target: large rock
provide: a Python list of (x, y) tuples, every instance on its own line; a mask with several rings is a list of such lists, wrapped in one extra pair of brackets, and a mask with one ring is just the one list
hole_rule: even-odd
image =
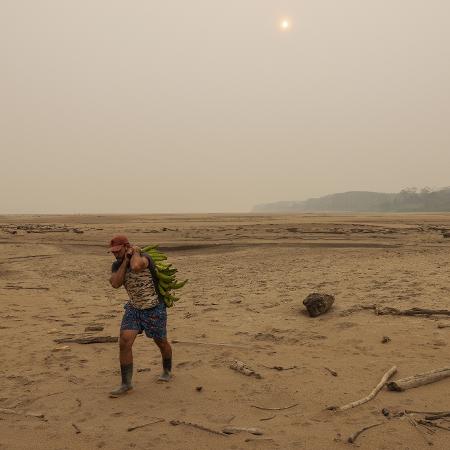
[(316, 293), (312, 293), (307, 296), (303, 302), (308, 311), (309, 315), (312, 317), (316, 317), (327, 312), (330, 309), (334, 302), (334, 296), (327, 294)]

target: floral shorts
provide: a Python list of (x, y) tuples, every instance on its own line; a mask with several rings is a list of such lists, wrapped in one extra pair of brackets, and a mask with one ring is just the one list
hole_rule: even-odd
[(166, 305), (161, 302), (155, 307), (147, 309), (139, 309), (135, 308), (128, 303), (123, 306), (125, 311), (122, 320), (120, 330), (135, 330), (141, 333), (144, 331), (147, 337), (155, 339), (162, 339), (166, 338), (167, 333), (166, 329), (167, 319)]

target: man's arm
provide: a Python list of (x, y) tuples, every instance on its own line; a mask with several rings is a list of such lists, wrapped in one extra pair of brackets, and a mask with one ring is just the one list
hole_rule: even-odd
[(125, 255), (125, 256), (122, 262), (117, 271), (113, 272), (110, 278), (110, 283), (112, 287), (117, 288), (121, 287), (123, 284), (125, 277), (128, 265), (130, 261), (130, 258)]
[(133, 272), (139, 272), (144, 270), (148, 268), (149, 262), (147, 258), (141, 255), (141, 252), (139, 247), (133, 247), (133, 253), (131, 257), (130, 263), (130, 267)]

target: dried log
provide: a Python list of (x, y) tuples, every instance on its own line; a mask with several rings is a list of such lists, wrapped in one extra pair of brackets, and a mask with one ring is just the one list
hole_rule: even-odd
[(250, 405), (253, 407), (262, 410), (278, 411), (283, 410), (289, 409), (299, 405), (298, 403), (283, 407), (262, 407), (254, 405)]
[(328, 409), (343, 411), (360, 405), (369, 401), (377, 395), (377, 394), (383, 387), (389, 379), (397, 370), (396, 366), (394, 366), (386, 372), (377, 386), (373, 390), (370, 394), (365, 397), (361, 399), (345, 405), (340, 407), (329, 407)]
[(215, 434), (223, 436), (228, 436), (225, 433), (211, 429), (202, 425), (184, 421), (176, 420), (171, 420), (170, 423), (171, 424), (175, 426), (181, 424), (196, 428), (205, 431)]
[(450, 428), (446, 427), (443, 426), (430, 421), (422, 420), (418, 420), (417, 423), (427, 426), (434, 427), (448, 431), (450, 431)]
[(163, 422), (166, 420), (162, 418), (160, 418), (155, 421), (151, 422), (150, 422), (143, 424), (135, 426), (129, 427), (127, 429), (128, 432), (130, 432), (137, 429), (145, 427), (149, 425), (150, 425), (158, 423)]
[(247, 376), (253, 376), (258, 379), (260, 379), (263, 377), (258, 373), (256, 372), (241, 361), (236, 360), (231, 363), (229, 367), (233, 370), (234, 370)]
[(118, 342), (118, 337), (108, 336), (93, 336), (95, 337), (73, 338), (65, 338), (55, 339), (54, 342), (59, 343), (74, 343), (82, 344), (105, 343), (114, 343)]
[(347, 439), (347, 442), (351, 443), (355, 443), (356, 440), (358, 436), (362, 433), (367, 430), (384, 424), (386, 422), (380, 422), (367, 426), (366, 426), (354, 433)]
[(400, 310), (396, 308), (386, 307), (381, 307), (375, 306), (375, 313), (378, 315), (401, 315), (408, 316), (427, 315), (425, 316), (434, 315), (446, 315), (450, 316), (450, 310), (438, 310), (419, 308), (414, 308), (406, 310)]
[(89, 325), (91, 326), (87, 326), (85, 329), (86, 332), (95, 331), (102, 331), (104, 330), (104, 326), (100, 325)]
[(437, 411), (439, 412), (433, 411), (423, 411), (409, 410), (405, 410), (404, 413), (407, 414), (424, 414), (435, 415), (444, 414), (448, 412), (446, 411)]
[(392, 391), (402, 391), (435, 382), (450, 376), (450, 367), (443, 368), (437, 369), (424, 373), (393, 381), (387, 384), (388, 389)]
[(291, 370), (297, 368), (297, 366), (284, 367), (280, 366), (268, 366), (261, 364), (261, 366), (266, 368), (269, 369), (273, 369), (278, 371)]
[(444, 412), (429, 416), (427, 416), (426, 415), (425, 420), (437, 420), (446, 417), (450, 417), (450, 411), (446, 411), (448, 412)]
[(230, 426), (228, 427), (223, 428), (222, 432), (226, 434), (235, 434), (243, 431), (251, 434), (258, 435), (263, 435), (263, 431), (257, 428), (252, 428), (254, 427), (249, 428), (241, 427)]

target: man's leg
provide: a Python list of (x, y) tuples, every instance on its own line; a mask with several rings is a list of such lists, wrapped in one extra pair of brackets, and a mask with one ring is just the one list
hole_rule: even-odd
[(133, 344), (138, 332), (137, 330), (121, 330), (120, 335), (119, 343), (120, 349), (120, 365), (122, 381), (121, 386), (110, 393), (111, 397), (116, 397), (121, 395), (132, 389), (133, 362), (132, 347)]
[(159, 348), (161, 353), (162, 359), (163, 371), (158, 380), (161, 381), (169, 381), (171, 377), (172, 363), (172, 350), (167, 338), (159, 339), (154, 338), (154, 341)]

